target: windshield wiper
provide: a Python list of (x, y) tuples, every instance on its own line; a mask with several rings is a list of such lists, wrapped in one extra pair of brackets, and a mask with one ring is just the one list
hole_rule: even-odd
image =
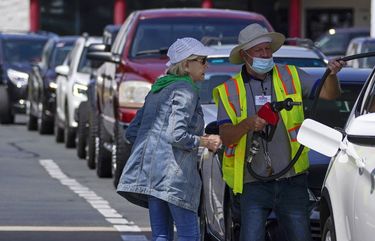
[(168, 50), (168, 48), (161, 48), (159, 49), (147, 50), (139, 51), (136, 55), (136, 56), (153, 55), (157, 54), (162, 55), (166, 55)]

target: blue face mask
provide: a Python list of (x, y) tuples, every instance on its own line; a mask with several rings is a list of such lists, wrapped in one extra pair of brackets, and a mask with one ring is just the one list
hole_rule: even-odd
[(250, 66), (254, 71), (260, 74), (264, 74), (270, 71), (274, 66), (275, 65), (272, 57), (267, 59), (261, 58), (253, 57), (253, 62), (252, 66)]

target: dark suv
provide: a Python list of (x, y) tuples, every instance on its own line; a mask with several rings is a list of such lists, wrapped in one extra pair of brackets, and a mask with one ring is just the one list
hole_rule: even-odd
[(52, 134), (54, 126), (54, 118), (56, 98), (56, 76), (55, 67), (62, 64), (67, 55), (72, 48), (77, 37), (57, 37), (57, 36), (49, 39), (43, 50), (41, 61), (36, 64), (34, 64), (29, 76), (28, 85), (28, 96), (27, 94), (28, 103), (26, 112), (28, 116), (27, 127), (28, 130), (34, 130), (38, 129), (40, 134)]
[(96, 57), (106, 61), (106, 63), (98, 69), (97, 78), (98, 125), (97, 162), (97, 173), (99, 177), (108, 177), (115, 173), (115, 186), (118, 180), (130, 149), (123, 139), (123, 133), (126, 127), (133, 118), (137, 110), (143, 105), (145, 97), (157, 77), (163, 74), (166, 68), (167, 57), (166, 55), (167, 49), (177, 38), (186, 37), (192, 37), (205, 42), (212, 39), (221, 44), (233, 44), (237, 42), (238, 32), (251, 23), (257, 23), (272, 31), (272, 27), (264, 17), (258, 14), (242, 11), (211, 9), (156, 9), (152, 10), (135, 11), (130, 15), (122, 26), (117, 36), (110, 52), (98, 54)]
[(14, 122), (15, 113), (25, 113), (25, 106), (26, 102), (28, 78), (32, 63), (40, 61), (43, 48), (48, 39), (52, 35), (48, 34), (0, 32), (0, 122), (3, 124)]

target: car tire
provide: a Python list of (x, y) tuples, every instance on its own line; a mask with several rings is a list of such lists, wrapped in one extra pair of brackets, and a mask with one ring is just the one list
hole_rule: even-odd
[(236, 201), (238, 202), (239, 200), (235, 198), (229, 189), (229, 187), (228, 186), (226, 191), (224, 205), (224, 215), (225, 235), (225, 241), (235, 241), (239, 240), (240, 236), (240, 217), (238, 217), (238, 220), (234, 221), (235, 220), (233, 212), (234, 206)]
[(75, 144), (75, 140), (76, 134), (75, 129), (69, 126), (69, 119), (67, 111), (66, 111), (65, 115), (65, 119), (64, 126), (65, 124), (64, 137), (65, 147), (68, 148), (74, 148), (76, 143)]
[(87, 165), (89, 169), (95, 169), (96, 167), (96, 160), (95, 162), (96, 156), (96, 147), (98, 143), (98, 118), (94, 110), (90, 111), (89, 112), (88, 129), (88, 133), (86, 143), (86, 157)]
[(96, 165), (97, 176), (101, 178), (107, 178), (112, 177), (112, 171), (111, 152), (106, 149), (104, 145), (104, 143), (106, 139), (105, 132), (102, 119), (99, 116), (98, 128), (99, 142), (97, 146), (97, 153), (96, 160), (97, 167)]
[(38, 129), (39, 133), (43, 135), (44, 134), (53, 134), (54, 128), (53, 121), (48, 121), (46, 115), (44, 114), (45, 112), (45, 108), (44, 104), (42, 104), (41, 117), (37, 119)]
[(55, 115), (54, 128), (55, 141), (58, 143), (60, 143), (64, 142), (64, 129), (59, 127), (58, 123), (59, 123), (58, 119), (58, 115), (56, 111)]
[(125, 132), (124, 128), (116, 121), (115, 126), (115, 143), (112, 154), (112, 171), (114, 178), (114, 187), (116, 188), (118, 184), (120, 178), (124, 167), (129, 157), (130, 157), (132, 145), (129, 143), (127, 143), (124, 136)]
[(88, 127), (87, 109), (87, 105), (83, 104), (81, 104), (78, 111), (78, 125), (76, 134), (77, 156), (83, 160), (86, 156), (86, 144), (88, 132)]
[(336, 236), (334, 227), (333, 220), (331, 216), (329, 216), (326, 220), (324, 224), (324, 226), (322, 236), (322, 241), (336, 241)]
[(15, 118), (11, 111), (11, 106), (10, 108), (11, 103), (9, 99), (8, 93), (6, 88), (4, 86), (0, 86), (0, 123), (3, 124), (10, 124), (14, 123)]

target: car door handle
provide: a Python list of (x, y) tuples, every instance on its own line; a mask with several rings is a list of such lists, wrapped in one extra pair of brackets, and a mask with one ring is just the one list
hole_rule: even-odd
[(374, 168), (371, 173), (370, 175), (371, 181), (371, 189), (370, 193), (372, 194), (374, 192), (375, 186), (375, 168)]

